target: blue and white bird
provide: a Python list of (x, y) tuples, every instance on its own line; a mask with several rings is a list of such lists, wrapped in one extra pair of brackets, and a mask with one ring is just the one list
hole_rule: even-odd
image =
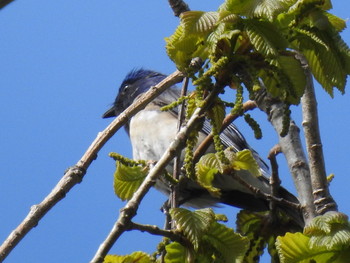
[[(155, 161), (159, 160), (175, 137), (177, 130), (177, 109), (169, 111), (161, 111), (160, 108), (171, 103), (180, 97), (181, 90), (174, 85), (160, 95), (143, 109), (129, 120), (125, 127), (131, 141), (134, 160), (150, 160)], [(227, 175), (221, 175), (215, 177), (212, 185), (222, 190), (220, 198), (214, 197), (197, 183), (189, 179), (185, 183), (181, 184), (180, 191), (180, 203), (191, 207), (200, 208), (213, 206), (219, 203), (222, 203), (254, 211), (264, 211), (269, 210), (269, 201), (258, 196), (250, 189), (236, 181), (234, 177)], [(128, 73), (121, 85), (117, 96), (112, 107), (103, 114), (103, 118), (116, 117), (129, 106), (151, 87), (157, 84), (167, 76), (151, 70), (139, 69)], [(248, 184), (253, 186), (266, 194), (270, 194), (271, 190), (267, 176), (269, 174), (268, 167), (260, 157), (248, 144), (243, 136), (235, 125), (231, 124), (222, 132), (220, 136), (222, 143), (225, 147), (230, 147), (237, 151), (247, 149), (251, 150), (259, 166), (263, 176), (257, 177), (244, 170), (237, 171), (237, 175), (244, 179)], [(278, 196), (297, 204), (299, 203), (297, 198), (280, 186)], [(158, 178), (155, 187), (167, 195), (170, 191), (170, 186), (165, 182)], [(204, 121), (204, 125), (199, 137), (199, 143), (210, 133), (211, 129), (208, 121)], [(214, 152), (214, 147), (209, 147), (208, 152)], [(168, 167), (170, 172), (172, 172), (172, 167)], [(296, 211), (297, 217), (301, 214)]]

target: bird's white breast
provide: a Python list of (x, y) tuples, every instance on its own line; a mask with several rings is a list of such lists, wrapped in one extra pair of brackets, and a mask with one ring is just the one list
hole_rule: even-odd
[(177, 119), (173, 117), (170, 113), (152, 109), (149, 110), (145, 109), (137, 114), (131, 119), (130, 124), (130, 137), (132, 145), (133, 151), (133, 158), (136, 160), (151, 160), (155, 161), (159, 160), (162, 155), (166, 150), (174, 138), (176, 134), (177, 126)]

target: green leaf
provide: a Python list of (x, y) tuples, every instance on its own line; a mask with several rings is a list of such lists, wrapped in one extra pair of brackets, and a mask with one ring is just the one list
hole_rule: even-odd
[(260, 216), (256, 213), (249, 211), (245, 210), (241, 210), (237, 215), (237, 222), (236, 220), (237, 227), (237, 232), (238, 232), (247, 237), (250, 241), (249, 248), (244, 258), (246, 262), (255, 262), (263, 253), (266, 246), (266, 242), (262, 234), (263, 222), (264, 217)]
[(221, 128), (223, 120), (224, 120), (226, 112), (225, 111), (225, 106), (223, 102), (218, 98), (214, 104), (213, 102), (213, 106), (209, 108), (208, 113), (208, 117), (214, 122), (214, 126), (219, 130)]
[(290, 7), (288, 11), (289, 14), (302, 15), (308, 14), (312, 11), (310, 10), (316, 10), (320, 8), (323, 10), (330, 10), (328, 9), (332, 8), (331, 1), (329, 0), (299, 0), (297, 1), (293, 1), (296, 2), (292, 5)]
[(114, 174), (114, 190), (116, 195), (123, 200), (128, 200), (132, 197), (134, 193), (139, 187), (148, 173), (148, 170), (141, 166), (127, 166), (117, 161), (116, 164), (117, 168)]
[(185, 35), (195, 34), (199, 34), (203, 36), (214, 29), (218, 20), (218, 13), (216, 12), (191, 11), (190, 11), (181, 14), (180, 19), (181, 17), (181, 22), (183, 26)]
[(166, 50), (168, 55), (175, 63), (178, 68), (183, 70), (187, 68), (192, 58), (199, 57), (203, 60), (207, 59), (208, 55), (208, 49), (204, 44), (205, 39), (197, 35), (191, 34), (185, 34), (184, 30), (182, 25), (179, 25), (173, 35), (165, 39), (166, 43)]
[(204, 240), (210, 244), (216, 249), (218, 254), (216, 256), (219, 258), (223, 258), (223, 262), (236, 262), (242, 259), (248, 247), (249, 242), (248, 239), (234, 232), (233, 229), (227, 227), (214, 221), (210, 228), (207, 232), (203, 237)]
[(131, 253), (133, 254), (123, 256), (117, 255), (107, 255), (104, 260), (103, 263), (151, 263), (153, 262), (150, 255), (146, 253), (139, 251), (135, 252)]
[(330, 13), (326, 12), (325, 14), (328, 18), (328, 19), (331, 24), (335, 29), (338, 32), (342, 32), (346, 27), (346, 20), (340, 18)]
[[(347, 75), (350, 73), (350, 55), (349, 49), (346, 44), (335, 30), (326, 31), (315, 28), (304, 28), (304, 30), (310, 31), (308, 35), (296, 33), (293, 43), (296, 45), (296, 49), (298, 49), (303, 53), (307, 60), (313, 74), (316, 79), (329, 94), (333, 97), (333, 87), (337, 88), (340, 92), (344, 93)], [(315, 39), (320, 39), (325, 44), (320, 44), (319, 41), (315, 41)], [(310, 35), (314, 35), (314, 37), (310, 37)]]
[[(299, 60), (297, 60), (293, 54), (284, 56), (284, 55), (279, 56), (275, 59), (270, 62), (281, 70), (280, 75), (280, 79), (283, 80), (283, 76), (285, 78), (284, 83), (286, 84), (277, 89), (274, 90), (276, 93), (269, 89), (271, 87), (266, 86), (268, 91), (273, 95), (284, 99), (288, 103), (297, 105), (300, 101), (300, 99), (304, 93), (304, 91), (306, 84), (306, 79), (305, 72)], [(284, 98), (283, 97), (282, 93), (286, 93), (286, 97)], [(284, 89), (287, 89), (284, 91), (280, 91)]]
[(222, 10), (229, 11), (236, 14), (250, 18), (253, 17), (258, 17), (265, 18), (271, 21), (280, 13), (284, 11), (289, 7), (289, 3), (295, 1), (287, 0), (230, 0), (226, 0), (224, 4), (219, 9)]
[(310, 247), (313, 248), (324, 247), (329, 250), (336, 249), (338, 250), (345, 246), (348, 247), (350, 243), (350, 226), (348, 221), (348, 217), (344, 214), (337, 212), (329, 212), (324, 215), (316, 217), (304, 228), (304, 233), (310, 237)]
[(251, 151), (247, 149), (246, 149), (236, 153), (236, 156), (232, 164), (234, 169), (237, 170), (247, 170), (253, 175), (257, 177), (262, 175), (261, 174), (260, 171), (259, 166), (253, 156)]
[(175, 208), (170, 210), (170, 214), (176, 225), (177, 229), (181, 230), (184, 234), (191, 242), (193, 245), (195, 250), (197, 250), (201, 239), (215, 219), (215, 215), (213, 211), (209, 208), (197, 210), (193, 212), (183, 208)]
[(222, 167), (220, 159), (218, 155), (214, 153), (210, 153), (201, 157), (199, 161), (196, 165), (195, 167), (196, 173), (196, 180), (199, 184), (210, 192), (210, 194), (216, 197), (220, 197), (220, 189), (215, 187), (213, 187), (212, 183), (216, 174), (220, 172), (222, 172)]
[(188, 258), (189, 254), (189, 251), (179, 243), (177, 242), (173, 242), (165, 246), (166, 252), (165, 259), (165, 263), (185, 263), (189, 262)]
[(246, 32), (252, 44), (256, 50), (264, 56), (271, 57), (275, 57), (279, 55), (279, 50), (284, 50), (288, 47), (288, 43), (285, 38), (277, 28), (273, 24), (266, 21), (259, 20), (255, 19), (248, 19), (244, 21), (245, 25)]
[(288, 233), (284, 236), (277, 237), (276, 245), (282, 263), (294, 263), (301, 262), (299, 263), (320, 262), (336, 262), (334, 261), (328, 261), (333, 259), (337, 256), (337, 252), (318, 249), (314, 249), (310, 248), (309, 244), (310, 238), (306, 236), (301, 233)]

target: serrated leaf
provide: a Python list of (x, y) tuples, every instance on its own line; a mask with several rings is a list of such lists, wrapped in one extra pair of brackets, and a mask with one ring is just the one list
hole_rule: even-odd
[(193, 245), (195, 250), (198, 250), (199, 243), (202, 237), (209, 228), (215, 219), (215, 215), (213, 211), (209, 208), (197, 210), (193, 212), (183, 208), (175, 208), (170, 210), (170, 214), (176, 225), (177, 229), (181, 230), (186, 237), (190, 240)]
[(207, 59), (208, 53), (208, 49), (204, 43), (204, 38), (197, 35), (191, 34), (185, 34), (184, 30), (182, 25), (179, 25), (173, 35), (165, 39), (166, 43), (166, 49), (167, 53), (171, 60), (173, 60), (178, 68), (183, 70), (187, 68), (192, 58), (199, 57), (203, 60)]
[(128, 200), (132, 197), (134, 193), (139, 187), (143, 181), (146, 176), (147, 176), (148, 170), (141, 166), (126, 166), (120, 162), (116, 162), (117, 168), (114, 174), (114, 190), (116, 195), (123, 200)]
[(315, 78), (328, 93), (333, 97), (333, 87), (337, 88), (340, 92), (344, 92), (345, 85), (348, 72), (349, 60), (347, 60), (349, 56), (343, 56), (347, 54), (342, 53), (342, 49), (336, 44), (341, 43), (340, 37), (315, 29), (308, 29), (330, 47), (327, 49), (312, 38), (308, 38), (304, 36), (296, 35), (295, 41), (297, 44), (297, 48), (303, 53), (307, 60), (311, 70)]
[(215, 187), (213, 187), (212, 183), (214, 179), (215, 175), (221, 171), (222, 173), (222, 168), (220, 160), (217, 154), (213, 153), (209, 153), (201, 157), (198, 163), (197, 162), (195, 167), (196, 173), (196, 180), (199, 184), (210, 192), (210, 194), (216, 197), (220, 197), (220, 189)]
[(283, 50), (287, 48), (288, 44), (284, 36), (282, 36), (280, 31), (278, 31), (276, 27), (271, 23), (265, 21), (254, 19), (246, 19), (245, 22), (246, 32), (248, 36), (250, 41), (256, 50), (263, 55), (269, 57), (275, 57), (279, 55), (279, 50)]
[(213, 121), (215, 126), (218, 130), (221, 128), (223, 120), (224, 120), (226, 112), (225, 111), (225, 106), (223, 102), (218, 98), (216, 102), (212, 104), (214, 105), (208, 109), (208, 117)]
[(348, 221), (348, 218), (345, 214), (337, 212), (329, 212), (324, 215), (315, 217), (304, 229), (304, 234), (310, 237), (310, 247), (313, 248), (324, 247), (329, 250), (334, 249), (340, 250), (343, 246), (349, 246), (350, 242), (350, 225)]
[(311, 249), (309, 245), (310, 238), (306, 236), (301, 233), (288, 233), (284, 236), (277, 237), (276, 246), (282, 263), (294, 263), (301, 262), (299, 263), (320, 262), (335, 262), (333, 261), (327, 261), (334, 258), (337, 256), (337, 252), (318, 249)]
[(289, 3), (294, 1), (278, 0), (226, 0), (224, 4), (220, 8), (220, 10), (229, 11), (235, 14), (251, 18), (252, 17), (258, 17), (265, 18), (271, 21), (281, 12), (287, 10)]
[(301, 15), (310, 13), (311, 10), (319, 9), (320, 8), (323, 10), (328, 10), (332, 8), (332, 6), (330, 0), (297, 0), (299, 1), (294, 1), (294, 4), (290, 6), (289, 10), (288, 8), (288, 13), (291, 14), (297, 15), (301, 14)]
[(236, 233), (232, 229), (225, 226), (216, 222), (214, 222), (203, 238), (207, 242), (211, 244), (218, 252), (220, 257), (224, 258), (223, 262), (236, 262), (236, 260), (242, 259), (248, 247), (249, 242), (248, 239)]
[[(281, 85), (278, 91), (279, 94), (273, 94), (269, 88), (269, 86), (266, 86), (268, 91), (273, 95), (277, 97), (284, 98), (281, 96), (281, 92), (287, 95), (284, 99), (288, 103), (297, 105), (300, 101), (300, 99), (304, 93), (305, 88), (306, 84), (306, 79), (305, 72), (299, 60), (296, 59), (295, 56), (286, 56), (280, 55), (270, 63), (273, 64), (279, 68), (286, 79), (287, 83), (286, 85)], [(280, 77), (281, 81), (283, 78), (281, 75)], [(280, 89), (286, 89), (285, 92)]]
[(237, 222), (236, 220), (237, 227), (237, 231), (242, 234), (246, 236), (258, 230), (261, 226), (263, 217), (259, 216), (255, 213), (250, 211), (245, 210), (241, 210), (237, 215)]
[(342, 32), (346, 27), (346, 20), (340, 18), (330, 13), (326, 12), (325, 14), (328, 18), (328, 19), (331, 24), (336, 30), (338, 32)]
[(200, 34), (203, 36), (214, 29), (218, 20), (218, 13), (216, 12), (191, 11), (190, 11), (189, 11), (182, 13), (180, 17), (181, 18), (181, 22), (183, 26), (185, 35), (196, 34)]
[(165, 259), (165, 263), (185, 263), (189, 262), (188, 259), (188, 250), (179, 243), (177, 242), (173, 242), (165, 246), (166, 252)]
[(135, 252), (131, 253), (133, 254), (123, 256), (117, 255), (107, 255), (104, 260), (103, 263), (152, 263), (151, 257), (149, 254), (139, 251)]
[(255, 262), (263, 254), (265, 246), (266, 246), (266, 242), (261, 234), (262, 224), (263, 219), (264, 218), (253, 212), (245, 210), (241, 210), (237, 215), (237, 219), (236, 223), (237, 227), (237, 232), (249, 238), (250, 241), (249, 248), (245, 256), (245, 262)]
[(232, 164), (234, 169), (237, 170), (247, 170), (253, 175), (257, 177), (261, 175), (260, 171), (259, 166), (257, 163), (250, 150), (246, 149), (236, 153), (236, 157)]

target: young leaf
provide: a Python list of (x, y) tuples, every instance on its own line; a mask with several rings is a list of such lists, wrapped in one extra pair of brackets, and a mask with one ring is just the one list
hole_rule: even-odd
[(266, 21), (254, 19), (247, 19), (244, 21), (245, 25), (246, 32), (252, 44), (258, 52), (267, 57), (275, 57), (279, 55), (279, 50), (283, 50), (287, 48), (288, 44), (285, 38), (277, 28), (271, 23)]
[(219, 8), (222, 10), (229, 11), (235, 14), (248, 17), (258, 17), (265, 18), (271, 21), (276, 17), (276, 15), (287, 9), (289, 1), (283, 0), (243, 0), (245, 1), (239, 0), (228, 0)]
[(166, 50), (169, 57), (175, 62), (177, 67), (183, 70), (188, 67), (189, 63), (193, 57), (199, 57), (204, 60), (208, 57), (208, 52), (207, 48), (204, 44), (204, 38), (193, 34), (188, 35), (185, 34), (184, 29), (182, 25), (179, 25), (173, 35), (165, 39), (166, 43)]
[(177, 242), (173, 242), (167, 245), (166, 244), (165, 250), (166, 248), (165, 262), (178, 263), (185, 263), (189, 262), (188, 257), (188, 255), (189, 251), (179, 243)]
[(151, 263), (153, 262), (150, 256), (146, 253), (139, 251), (135, 252), (131, 253), (133, 254), (123, 256), (117, 255), (107, 255), (104, 259), (103, 263)]
[(205, 34), (211, 31), (215, 28), (218, 18), (218, 13), (216, 12), (211, 12), (193, 11), (189, 11), (181, 14), (181, 22), (183, 26), (185, 35), (198, 34), (205, 36)]
[[(279, 77), (283, 82), (283, 77), (287, 79), (284, 81), (285, 85), (282, 85), (278, 88), (274, 90), (280, 94), (274, 94), (272, 89), (271, 91), (268, 85), (267, 87), (268, 91), (274, 96), (281, 98), (283, 98), (282, 93), (286, 94), (284, 100), (290, 104), (295, 104), (295, 105), (299, 104), (301, 98), (304, 93), (304, 91), (306, 84), (306, 79), (305, 72), (299, 60), (298, 60), (292, 55), (280, 55), (275, 59), (270, 62), (281, 70), (280, 74), (284, 74)], [(285, 88), (285, 92), (281, 91)]]
[(251, 174), (258, 177), (259, 176), (261, 175), (259, 167), (254, 157), (253, 156), (251, 151), (247, 149), (246, 149), (236, 153), (236, 156), (232, 164), (234, 169), (237, 170), (246, 170), (250, 171)]
[(288, 233), (284, 236), (277, 237), (276, 246), (282, 263), (313, 262), (337, 262), (335, 261), (330, 261), (330, 259), (334, 259), (338, 254), (334, 251), (330, 251), (319, 249), (315, 249), (310, 248), (309, 244), (310, 238), (298, 232), (293, 234), (292, 233)]
[(215, 219), (215, 215), (213, 211), (209, 208), (197, 210), (193, 212), (183, 208), (175, 208), (170, 210), (170, 214), (176, 225), (177, 229), (181, 230), (184, 234), (191, 242), (193, 245), (195, 250), (197, 250), (199, 246), (200, 241), (202, 237), (207, 231)]
[(263, 217), (258, 214), (245, 210), (241, 210), (237, 215), (237, 222), (236, 220), (237, 228), (237, 232), (245, 236), (250, 240), (249, 247), (244, 259), (248, 262), (253, 262), (259, 258), (263, 254), (265, 246), (266, 246), (266, 242), (262, 234), (263, 221)]
[(220, 129), (222, 125), (222, 123), (225, 117), (225, 106), (223, 102), (218, 98), (214, 104), (213, 102), (213, 106), (208, 110), (208, 114), (209, 118), (213, 121), (216, 128)]
[(234, 232), (233, 229), (229, 228), (224, 225), (214, 222), (206, 233), (203, 237), (204, 240), (210, 244), (216, 249), (218, 254), (216, 256), (219, 258), (223, 257), (223, 262), (236, 262), (242, 259), (248, 247), (249, 243), (248, 239)]
[(220, 197), (220, 189), (215, 187), (213, 187), (212, 183), (216, 174), (220, 172), (222, 172), (222, 166), (219, 158), (218, 155), (213, 153), (209, 153), (201, 157), (199, 161), (196, 165), (195, 167), (196, 173), (196, 180), (199, 184), (210, 192), (212, 196)]
[(315, 248), (324, 247), (329, 250), (339, 250), (344, 247), (349, 247), (350, 241), (350, 225), (347, 216), (344, 214), (336, 212), (329, 212), (322, 216), (315, 217), (311, 223), (304, 229), (304, 233), (310, 237), (310, 247)]
[(148, 171), (145, 167), (139, 166), (127, 166), (117, 161), (116, 164), (117, 168), (114, 174), (114, 190), (116, 195), (123, 200), (129, 200), (135, 192), (139, 187), (147, 175)]

